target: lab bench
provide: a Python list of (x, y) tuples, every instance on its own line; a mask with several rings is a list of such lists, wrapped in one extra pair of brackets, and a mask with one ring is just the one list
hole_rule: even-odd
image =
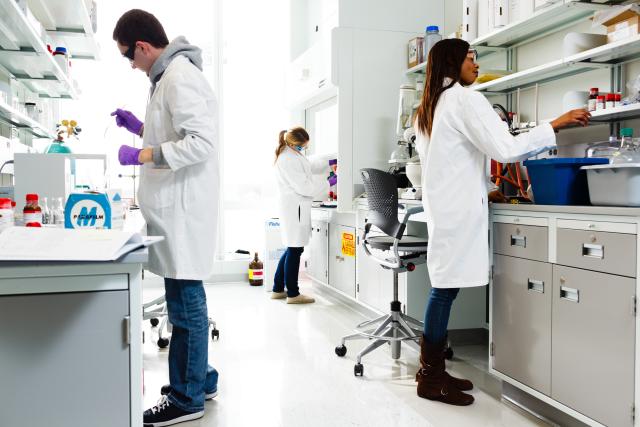
[(578, 422), (593, 426), (634, 426), (640, 380), (638, 343), (640, 329), (637, 316), (638, 268), (640, 209), (611, 207), (519, 205), (493, 204), (491, 211), (492, 270), (490, 289), (490, 371), (509, 385), (503, 389), (504, 397), (561, 425)]
[(0, 425), (4, 426), (103, 427), (142, 425), (142, 275), (142, 264), (147, 261), (148, 251), (144, 249), (132, 253), (115, 262), (0, 262), (0, 402)]

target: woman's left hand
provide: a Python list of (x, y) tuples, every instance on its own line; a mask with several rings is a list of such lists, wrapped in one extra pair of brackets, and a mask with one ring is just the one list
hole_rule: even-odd
[(508, 203), (508, 200), (500, 190), (495, 190), (488, 193), (488, 200), (493, 203)]

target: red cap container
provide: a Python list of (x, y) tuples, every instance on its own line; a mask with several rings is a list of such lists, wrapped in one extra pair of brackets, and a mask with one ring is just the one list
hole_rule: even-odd
[(616, 94), (610, 93), (606, 95), (606, 101), (615, 101), (615, 95)]
[(605, 96), (603, 95), (599, 96), (598, 95), (597, 99), (599, 102), (600, 100), (604, 102), (605, 100)]
[(12, 200), (7, 198), (0, 198), (0, 209), (12, 209)]
[(29, 201), (36, 201), (36, 203), (39, 199), (38, 195), (36, 194), (27, 194), (26, 196), (26, 200)]

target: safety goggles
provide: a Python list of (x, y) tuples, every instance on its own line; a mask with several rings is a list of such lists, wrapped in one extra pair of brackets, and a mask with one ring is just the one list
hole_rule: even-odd
[(134, 43), (133, 45), (129, 46), (127, 50), (123, 55), (123, 57), (127, 58), (130, 61), (134, 61), (135, 56), (136, 44)]
[(467, 54), (467, 58), (471, 59), (476, 64), (478, 55), (477, 50), (472, 48), (473, 49), (469, 49)]

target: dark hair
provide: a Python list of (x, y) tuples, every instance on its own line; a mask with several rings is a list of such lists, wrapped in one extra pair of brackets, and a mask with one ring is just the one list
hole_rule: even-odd
[(121, 16), (116, 25), (113, 32), (113, 40), (124, 46), (133, 47), (137, 41), (147, 42), (157, 48), (162, 48), (168, 45), (169, 41), (163, 27), (156, 17), (152, 14), (143, 10), (137, 9), (132, 9)]
[(276, 150), (275, 154), (277, 160), (280, 155), (286, 149), (287, 145), (299, 146), (309, 141), (310, 138), (308, 132), (302, 127), (295, 127), (288, 131), (284, 130), (280, 132), (279, 137), (279, 144)]
[[(428, 57), (425, 88), (421, 104), (417, 112), (417, 125), (419, 130), (430, 137), (433, 126), (433, 121), (436, 107), (440, 97), (443, 92), (451, 88), (454, 84), (460, 80), (461, 69), (469, 51), (470, 45), (466, 41), (458, 39), (446, 39), (438, 42), (431, 48)], [(453, 81), (444, 87), (444, 81), (448, 77)]]

